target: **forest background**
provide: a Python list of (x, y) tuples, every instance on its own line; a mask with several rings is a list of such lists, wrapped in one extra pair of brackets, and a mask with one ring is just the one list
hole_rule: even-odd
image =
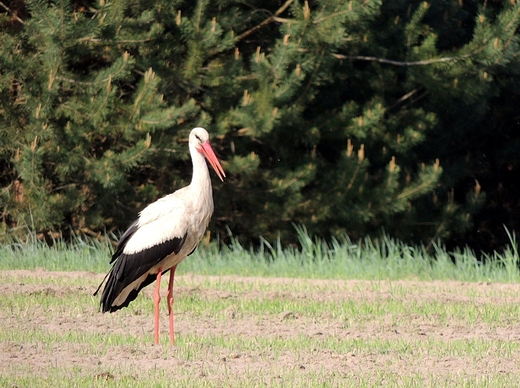
[(29, 231), (46, 238), (120, 233), (146, 204), (189, 183), (192, 170), (186, 143), (189, 131), (196, 126), (206, 127), (228, 177), (224, 183), (214, 181), (215, 215), (209, 230), (224, 241), (232, 235), (247, 244), (279, 238), (284, 245), (298, 240), (294, 225), (304, 225), (312, 235), (327, 238), (375, 236), (384, 233), (404, 241), (430, 246), (440, 240), (449, 248), (468, 245), (480, 253), (502, 248), (508, 242), (507, 231), (520, 233), (520, 180), (518, 155), (520, 151), (520, 47), (519, 43), (520, 5), (515, 1), (439, 1), (358, 0), (298, 1), (54, 0), (0, 1), (0, 235), (4, 239), (24, 237)]

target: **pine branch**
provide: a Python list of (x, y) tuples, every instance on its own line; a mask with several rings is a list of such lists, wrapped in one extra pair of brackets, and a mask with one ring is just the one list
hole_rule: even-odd
[(276, 17), (285, 11), (293, 1), (294, 0), (287, 0), (275, 13), (263, 21), (259, 24), (255, 26), (241, 34), (236, 38), (238, 42), (239, 41), (243, 39), (259, 29), (272, 22), (275, 21)]
[(73, 79), (60, 76), (58, 75), (54, 78), (60, 81), (74, 84), (85, 85), (91, 86), (103, 84), (109, 82), (114, 79), (123, 72), (127, 65), (130, 55), (127, 51), (123, 55), (123, 62), (120, 67), (113, 72), (109, 74), (106, 78), (96, 81), (81, 81)]
[(311, 87), (317, 74), (319, 69), (323, 62), (323, 57), (324, 59), (326, 49), (322, 48), (318, 53), (317, 57), (316, 57), (314, 69), (302, 91), (297, 99), (297, 101), (299, 101), (305, 97), (303, 96), (306, 96), (308, 91)]
[[(287, 0), (275, 13), (257, 25), (253, 27), (239, 35), (235, 39), (235, 43), (240, 41), (254, 32), (267, 25), (279, 19), (278, 16), (286, 10), (294, 0)], [(208, 58), (210, 58), (220, 53), (222, 51), (219, 49), (214, 49), (210, 51)]]
[(101, 84), (106, 83), (109, 81), (110, 77), (108, 77), (99, 81), (90, 82), (86, 81), (80, 81), (60, 76), (55, 76), (55, 80), (56, 79), (60, 81), (66, 82), (74, 84), (85, 85), (92, 86)]
[(407, 93), (404, 96), (400, 97), (392, 106), (388, 107), (391, 108), (400, 103), (408, 99), (418, 92), (420, 89), (421, 88), (417, 88)]
[[(143, 43), (150, 42), (156, 40), (156, 36), (151, 38), (135, 39), (115, 39), (112, 41), (116, 44), (139, 43)], [(101, 43), (105, 43), (107, 39), (95, 38), (94, 38), (90, 36), (78, 39), (78, 42), (82, 42)]]
[[(438, 180), (438, 175), (433, 174), (420, 184), (412, 188), (403, 190), (402, 192), (390, 201), (409, 200), (414, 199), (414, 197), (422, 191), (423, 191), (425, 187), (431, 186), (435, 184)], [(439, 168), (438, 158), (433, 167), (435, 173)]]
[(340, 54), (333, 54), (334, 57), (338, 59), (345, 59), (365, 61), (369, 61), (406, 67), (417, 66), (421, 66), (433, 64), (438, 63), (450, 62), (468, 58), (472, 56), (477, 54), (477, 52), (472, 52), (464, 55), (453, 57), (445, 57), (426, 60), (414, 61), (399, 61), (382, 58), (367, 56), (348, 56)]
[[(408, 100), (410, 101), (408, 103), (401, 106), (402, 109), (405, 109), (423, 98), (427, 95), (427, 92), (422, 88), (417, 88), (407, 93), (398, 99), (391, 105), (387, 106), (387, 110), (389, 110), (393, 109), (398, 106), (402, 103)], [(411, 98), (414, 96), (421, 91), (423, 92), (414, 98)]]
[(445, 226), (446, 220), (444, 219), (439, 225), (436, 230), (435, 233), (430, 239), (425, 249), (428, 251), (430, 251), (432, 247), (435, 242), (439, 237), (443, 231)]
[(0, 6), (10, 14), (14, 17), (15, 20), (22, 24), (24, 24), (24, 21), (20, 18), (8, 7), (2, 2), (0, 2)]

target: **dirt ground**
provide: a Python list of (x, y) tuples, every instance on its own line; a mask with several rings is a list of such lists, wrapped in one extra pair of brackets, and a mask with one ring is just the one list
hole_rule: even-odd
[[(177, 368), (195, 372), (199, 375), (225, 373), (229, 375), (267, 371), (274, 374), (286, 370), (327, 373), (337, 376), (360, 373), (377, 375), (384, 368), (390, 372), (428, 376), (434, 373), (439, 376), (495, 374), (520, 374), (519, 354), (515, 349), (505, 357), (493, 347), (520, 341), (520, 325), (513, 322), (496, 324), (474, 322), (470, 325), (441, 322), (434, 316), (415, 314), (401, 318), (396, 326), (396, 317), (383, 317), (382, 321), (346, 325), (346, 318), (324, 317), (317, 319), (290, 311), (258, 317), (254, 315), (240, 314), (231, 306), (224, 312), (227, 319), (214, 319), (187, 312), (176, 314), (176, 330), (178, 335), (207, 337), (213, 334), (252, 338), (295, 339), (302, 336), (335, 340), (370, 339), (395, 340), (397, 347), (405, 341), (451, 341), (480, 339), (491, 344), (489, 353), (479, 353), (477, 361), (471, 354), (441, 354), (420, 352), (420, 356), (403, 354), (391, 349), (386, 352), (373, 353), (353, 350), (341, 353), (330, 351), (326, 347), (313, 349), (307, 353), (279, 350), (274, 354), (272, 349), (235, 352), (229, 349), (218, 351), (206, 348), (206, 357), (196, 356), (202, 351), (199, 344), (185, 344), (184, 350), (170, 351), (167, 341), (167, 319), (164, 311), (161, 319), (162, 345), (143, 342), (138, 346), (117, 345), (109, 348), (106, 353), (89, 353), (81, 349), (82, 344), (71, 341), (65, 345), (59, 341), (52, 349), (46, 349), (44, 344), (34, 342), (0, 341), (0, 375), (11, 372), (15, 365), (23, 365), (32, 374), (45, 374), (51, 364), (74, 368), (88, 368), (102, 378), (113, 378), (110, 372), (104, 372), (103, 365), (146, 371)], [(381, 283), (375, 287), (373, 282), (226, 277), (234, 282), (251, 283), (250, 287), (238, 295), (232, 290), (212, 289), (201, 286), (209, 277), (186, 275), (180, 279), (175, 291), (176, 298), (186, 298), (198, 293), (211, 300), (231, 298), (247, 300), (259, 300), (266, 299), (335, 301), (405, 299), (423, 303), (434, 300), (440, 305), (453, 302), (470, 303), (477, 308), (486, 304), (520, 303), (520, 285), (480, 283), (444, 282), (403, 282)], [(0, 312), (3, 327), (11, 327), (29, 331), (37, 329), (58, 334), (69, 332), (134, 334), (138, 337), (152, 332), (153, 318), (149, 315), (126, 309), (119, 314), (101, 314), (93, 304), (84, 311), (65, 314), (36, 311), (27, 312), (28, 319), (20, 319), (20, 315)], [(21, 281), (0, 285), (0, 298), (11, 295), (54, 295), (66, 299), (69, 293), (93, 294), (94, 284), (102, 280), (102, 275), (82, 272), (0, 271), (1, 276), (49, 278), (45, 285)], [(258, 291), (258, 284), (294, 284), (303, 281), (310, 287), (308, 291), (265, 291)], [(63, 279), (85, 279), (88, 286), (63, 286)], [(194, 357), (186, 357), (186, 350), (193, 345)], [(154, 287), (147, 287), (146, 294), (150, 297)]]

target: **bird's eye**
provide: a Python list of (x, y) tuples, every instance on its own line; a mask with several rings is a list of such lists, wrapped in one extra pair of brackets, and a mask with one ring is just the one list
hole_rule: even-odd
[(196, 139), (200, 142), (202, 141), (200, 137), (197, 135), (195, 135)]

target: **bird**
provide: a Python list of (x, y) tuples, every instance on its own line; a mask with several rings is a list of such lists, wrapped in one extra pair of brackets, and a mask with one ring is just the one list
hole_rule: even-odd
[(176, 266), (195, 250), (205, 233), (214, 209), (212, 186), (206, 159), (222, 182), (226, 175), (209, 142), (209, 134), (204, 128), (196, 127), (189, 134), (189, 147), (193, 168), (193, 175), (189, 185), (161, 198), (145, 207), (139, 214), (138, 218), (128, 227), (119, 240), (110, 262), (112, 266), (94, 294), (96, 296), (105, 282), (100, 302), (102, 312), (115, 312), (129, 305), (137, 296), (142, 289), (155, 281), (154, 302), (155, 319), (154, 332), (155, 343), (159, 345), (159, 320), (160, 284), (162, 275), (170, 271), (168, 290), (166, 295), (169, 315), (170, 341), (173, 346), (175, 342), (173, 304), (173, 286)]

